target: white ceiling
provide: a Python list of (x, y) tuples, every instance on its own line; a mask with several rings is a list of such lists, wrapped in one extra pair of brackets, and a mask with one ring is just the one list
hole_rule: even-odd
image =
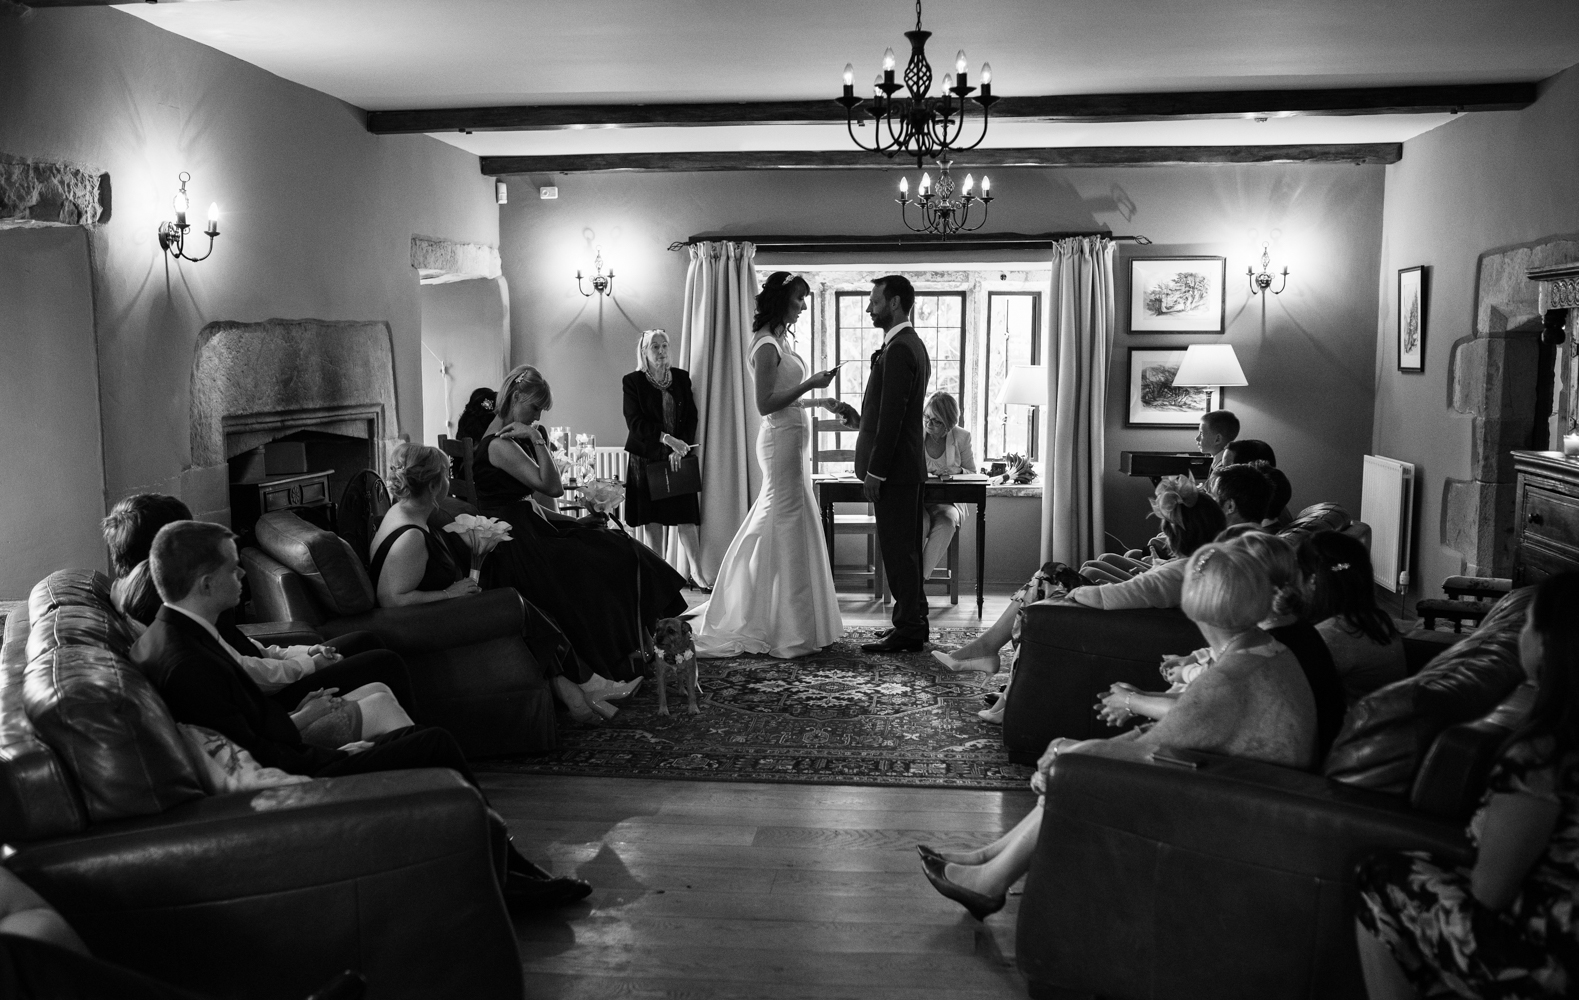
[[(906, 0), (581, 0), (239, 0), (221, 3), (136, 3), (118, 9), (368, 110), (535, 104), (802, 100), (837, 97), (843, 64), (855, 63), (857, 82), (870, 80), (887, 45), (905, 57), (904, 31), (913, 24), (914, 5)], [(1573, 0), (1304, 0), (931, 0), (924, 17), (935, 67), (965, 48), (975, 73), (984, 58), (994, 65), (994, 91), (1002, 95), (1337, 87), (1539, 80), (1579, 62), (1579, 21)], [(1442, 122), (1441, 116), (1360, 116), (1287, 120), (994, 126), (991, 145), (1172, 145), (1400, 141)], [(478, 153), (507, 154), (845, 147), (842, 130), (818, 125), (679, 129), (635, 128), (439, 136)]]

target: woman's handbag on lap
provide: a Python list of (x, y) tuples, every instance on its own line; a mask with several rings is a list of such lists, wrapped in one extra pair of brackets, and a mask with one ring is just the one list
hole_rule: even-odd
[(671, 467), (668, 460), (646, 463), (644, 469), (651, 499), (656, 500), (700, 492), (701, 486), (699, 459), (694, 451), (681, 459), (678, 469)]

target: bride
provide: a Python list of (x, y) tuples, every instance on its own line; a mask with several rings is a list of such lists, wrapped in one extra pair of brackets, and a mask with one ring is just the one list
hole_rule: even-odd
[(695, 639), (699, 657), (726, 657), (749, 653), (766, 653), (779, 658), (799, 657), (831, 644), (844, 633), (823, 533), (810, 482), (811, 413), (818, 406), (833, 410), (836, 401), (830, 398), (800, 398), (809, 390), (829, 386), (834, 372), (807, 373), (807, 365), (787, 342), (786, 333), (804, 309), (809, 287), (803, 278), (784, 272), (772, 273), (758, 297), (748, 360), (754, 375), (756, 406), (764, 418), (757, 438), (757, 457), (764, 476), (761, 491), (722, 561), (711, 600), (701, 611)]

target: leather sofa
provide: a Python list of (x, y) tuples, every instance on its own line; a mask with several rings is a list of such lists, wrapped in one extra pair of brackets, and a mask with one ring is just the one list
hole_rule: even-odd
[(54, 573), (35, 587), (26, 608), (8, 617), (0, 657), (0, 838), (13, 852), (4, 863), (63, 913), (95, 955), (212, 997), (263, 998), (303, 995), (343, 968), (365, 973), (371, 1000), (523, 996), (518, 951), (497, 881), (503, 846), (493, 841), (482, 797), (451, 771), (434, 769), (326, 779), (250, 792), (209, 795), (163, 702), (126, 657), (137, 632), (109, 604), (108, 580), (100, 573), (70, 570)]
[(244, 548), (239, 556), (250, 588), (254, 620), (273, 623), (298, 622), (328, 638), (355, 631), (370, 631), (405, 659), (411, 671), (416, 720), (450, 730), (470, 757), (551, 750), (557, 745), (554, 701), (545, 673), (523, 640), (524, 602), (514, 589), (497, 589), (466, 597), (399, 608), (377, 608), (373, 585), (360, 559), (344, 540), (287, 512), (271, 512), (259, 519), (255, 529), (258, 548)]
[(1195, 767), (1155, 760), (1137, 744), (1106, 743), (1060, 757), (1051, 775), (1041, 832), (1019, 910), (1016, 955), (1035, 997), (1090, 996), (1121, 998), (1349, 998), (1365, 996), (1354, 940), (1354, 866), (1375, 850), (1420, 849), (1462, 864), (1473, 858), (1464, 831), (1500, 746), (1534, 700), (1519, 663), (1516, 640), (1531, 593), (1523, 590), (1503, 600), (1478, 631), (1445, 651), (1414, 676), (1374, 692), (1352, 708), (1320, 775), (1204, 753), (1177, 752)]

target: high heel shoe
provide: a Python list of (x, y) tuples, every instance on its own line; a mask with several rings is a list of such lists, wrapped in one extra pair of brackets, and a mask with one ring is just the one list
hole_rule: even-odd
[(1006, 894), (994, 897), (968, 889), (949, 880), (944, 873), (946, 863), (940, 858), (923, 858), (923, 868), (927, 879), (941, 895), (960, 904), (979, 922), (1002, 909), (1006, 902)]
[(982, 720), (995, 725), (1003, 725), (1007, 699), (1000, 697), (991, 707), (976, 713)]
[(593, 711), (597, 713), (601, 720), (606, 720), (611, 719), (618, 713), (618, 709), (607, 701), (599, 699), (589, 699), (589, 703)]
[(585, 705), (567, 705), (571, 719), (579, 724), (592, 725), (599, 725), (604, 721), (605, 717), (594, 709), (595, 702), (589, 699)]
[(599, 675), (594, 676), (579, 686), (589, 701), (596, 700), (610, 701), (623, 699), (635, 693), (644, 679), (639, 677), (627, 682), (615, 682)]

